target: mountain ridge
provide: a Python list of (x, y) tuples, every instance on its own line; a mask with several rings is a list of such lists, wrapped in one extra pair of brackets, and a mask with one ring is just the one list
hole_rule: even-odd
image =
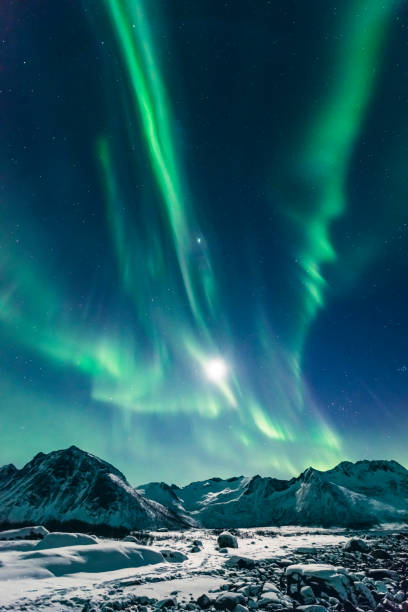
[(122, 472), (107, 462), (74, 446), (65, 449), (37, 454), (20, 470), (10, 463), (0, 468), (0, 523), (13, 525), (34, 522), (67, 524), (75, 520), (94, 528), (103, 524), (115, 529), (182, 529), (197, 526), (212, 528), (255, 527), (278, 525), (297, 525), (331, 527), (369, 526), (387, 522), (408, 522), (408, 469), (393, 460), (361, 460), (354, 463), (345, 461), (326, 471), (309, 467), (296, 477), (287, 480), (257, 475), (252, 477), (236, 476), (225, 479), (215, 477), (181, 486), (156, 481), (132, 488)]

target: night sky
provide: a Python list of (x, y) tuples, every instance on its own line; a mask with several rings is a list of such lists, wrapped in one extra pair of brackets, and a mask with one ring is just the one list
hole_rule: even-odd
[(345, 459), (392, 458), (408, 465), (408, 409), (408, 8), (400, 0), (44, 0), (2, 0), (0, 14), (0, 463), (15, 462), (19, 468), (36, 453), (77, 445), (117, 465), (134, 484), (156, 479), (180, 483), (215, 476), (266, 474), (288, 478), (310, 465), (324, 470)]

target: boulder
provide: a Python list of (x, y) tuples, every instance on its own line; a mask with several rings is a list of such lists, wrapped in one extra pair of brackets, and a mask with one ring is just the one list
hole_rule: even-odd
[(0, 540), (26, 539), (41, 539), (48, 535), (49, 531), (45, 527), (41, 526), (31, 526), (18, 529), (13, 529), (0, 532)]
[(36, 549), (47, 549), (81, 545), (93, 545), (98, 543), (99, 539), (95, 536), (85, 534), (77, 533), (54, 532), (52, 533), (48, 533), (37, 545)]
[(375, 609), (376, 605), (376, 602), (373, 596), (371, 591), (366, 584), (360, 581), (356, 581), (354, 584), (355, 589), (358, 597), (363, 599), (371, 607), (369, 608)]
[(214, 603), (216, 610), (233, 610), (238, 604), (242, 605), (246, 603), (246, 598), (242, 594), (233, 592), (226, 592), (217, 597)]
[(392, 570), (385, 569), (381, 568), (377, 568), (375, 569), (370, 569), (368, 572), (368, 577), (372, 578), (376, 580), (381, 580), (385, 578), (388, 578), (392, 580), (398, 580), (398, 573)]
[(355, 594), (353, 582), (345, 568), (331, 565), (317, 564), (298, 564), (289, 566), (286, 570), (287, 580), (287, 591), (289, 595), (302, 602), (301, 589), (305, 586), (310, 586), (316, 598), (320, 597), (322, 592), (326, 593), (327, 595), (337, 597), (341, 602), (350, 601), (354, 604), (357, 604), (357, 599)]
[(300, 596), (302, 601), (306, 604), (311, 604), (315, 602), (315, 596), (313, 590), (310, 586), (305, 586), (300, 588)]
[(179, 563), (183, 562), (188, 559), (187, 555), (184, 554), (179, 551), (174, 550), (170, 549), (163, 549), (160, 551), (166, 561), (173, 563)]
[(257, 564), (257, 562), (253, 559), (248, 558), (235, 555), (233, 555), (226, 561), (226, 565), (230, 567), (236, 567), (240, 569), (253, 569)]
[(389, 590), (385, 582), (381, 581), (382, 580), (379, 580), (375, 581), (375, 589), (377, 592), (378, 593), (384, 594), (388, 593), (388, 589)]
[(167, 597), (167, 598), (160, 600), (156, 605), (157, 608), (161, 609), (168, 608), (172, 608), (176, 607), (177, 603), (176, 599), (172, 597)]
[(303, 546), (295, 548), (293, 552), (297, 554), (303, 554), (312, 555), (317, 553), (317, 549), (314, 547)]
[(369, 552), (370, 548), (367, 543), (363, 540), (358, 538), (353, 538), (349, 540), (348, 540), (344, 546), (344, 550), (348, 552), (361, 552), (365, 553)]
[(233, 610), (233, 612), (249, 612), (247, 607), (240, 604), (237, 604)]
[(377, 559), (388, 559), (390, 558), (390, 554), (385, 550), (381, 548), (376, 548), (371, 551), (371, 555)]
[(136, 544), (138, 544), (139, 543), (137, 539), (135, 537), (131, 535), (126, 535), (128, 536), (124, 537), (122, 541), (127, 542), (132, 542)]
[(274, 606), (278, 605), (282, 607), (286, 607), (285, 599), (287, 602), (287, 597), (275, 591), (264, 591), (261, 596), (258, 602), (258, 607), (263, 608), (268, 607), (272, 605)]
[(217, 539), (218, 547), (219, 545), (220, 549), (225, 548), (238, 548), (238, 545), (237, 538), (227, 531), (220, 533)]
[(207, 594), (202, 594), (196, 601), (196, 602), (201, 609), (206, 609), (210, 607), (211, 607), (213, 600), (210, 599)]

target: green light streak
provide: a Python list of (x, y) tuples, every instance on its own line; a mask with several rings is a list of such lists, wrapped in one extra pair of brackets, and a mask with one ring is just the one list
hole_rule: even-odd
[(215, 291), (210, 265), (207, 260), (206, 270), (194, 271), (189, 255), (196, 225), (193, 221), (191, 208), (188, 204), (189, 198), (183, 191), (181, 173), (177, 161), (171, 129), (171, 112), (156, 60), (148, 24), (145, 15), (145, 6), (141, 0), (105, 0), (105, 4), (111, 17), (129, 79), (130, 86), (141, 120), (146, 144), (150, 157), (153, 171), (165, 205), (175, 248), (185, 289), (192, 312), (200, 326), (205, 329), (205, 311), (213, 312)]
[(303, 286), (302, 305), (294, 341), (294, 351), (300, 356), (311, 323), (325, 303), (326, 283), (322, 270), (326, 264), (332, 264), (338, 259), (330, 237), (330, 231), (335, 220), (346, 212), (348, 206), (346, 188), (348, 170), (354, 147), (362, 126), (369, 102), (373, 93), (384, 41), (389, 23), (398, 3), (393, 0), (386, 2), (382, 0), (360, 0), (350, 3), (348, 16), (343, 25), (344, 36), (339, 44), (336, 62), (332, 69), (333, 84), (317, 116), (310, 126), (296, 163), (301, 181), (304, 186), (304, 199), (288, 206), (285, 213), (296, 226), (301, 239), (297, 257), (302, 273), (301, 281)]

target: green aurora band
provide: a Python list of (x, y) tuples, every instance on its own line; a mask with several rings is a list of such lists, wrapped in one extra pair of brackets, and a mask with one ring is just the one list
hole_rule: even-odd
[(400, 4), (399, 0), (361, 0), (350, 4), (344, 20), (343, 31), (347, 33), (339, 41), (333, 71), (336, 76), (325, 100), (306, 132), (303, 144), (298, 145), (293, 157), (297, 178), (303, 187), (301, 200), (285, 204), (284, 214), (288, 216), (295, 229), (295, 234), (300, 237), (296, 256), (301, 269), (300, 281), (303, 286), (303, 296), (300, 302), (299, 316), (293, 337), (293, 349), (300, 361), (309, 329), (319, 310), (324, 307), (326, 282), (323, 273), (324, 265), (336, 263), (337, 255), (330, 238), (331, 225), (347, 211), (347, 180), (349, 167), (355, 144), (360, 133), (371, 97), (374, 92), (384, 42), (391, 19)]

